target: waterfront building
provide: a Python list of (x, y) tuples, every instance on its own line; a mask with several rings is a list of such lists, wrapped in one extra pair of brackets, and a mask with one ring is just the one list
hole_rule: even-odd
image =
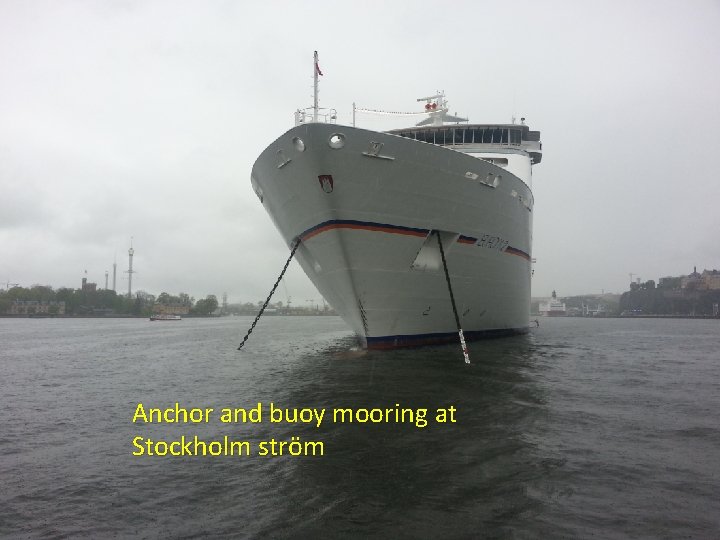
[(159, 303), (155, 303), (153, 307), (153, 313), (161, 315), (187, 315), (190, 310), (190, 306), (185, 304), (169, 304), (167, 305)]
[(704, 285), (707, 290), (720, 290), (720, 271), (714, 269), (712, 270), (704, 270), (701, 276), (702, 281)]
[(63, 301), (58, 302), (54, 301), (32, 301), (14, 300), (9, 309), (8, 314), (15, 315), (32, 315), (36, 314), (55, 315), (65, 315), (65, 302)]

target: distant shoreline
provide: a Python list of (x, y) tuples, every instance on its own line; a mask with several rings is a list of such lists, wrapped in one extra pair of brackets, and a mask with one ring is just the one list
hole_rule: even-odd
[(659, 319), (716, 319), (720, 320), (720, 317), (711, 315), (688, 315), (678, 314), (674, 315), (660, 314), (628, 315), (620, 315), (590, 316), (550, 316), (550, 317), (539, 315), (531, 314), (531, 318), (540, 320), (559, 319), (640, 319), (644, 318)]
[[(555, 317), (548, 317), (531, 314), (530, 318), (539, 320), (560, 319), (681, 319), (720, 320), (720, 317), (709, 315), (671, 315), (653, 314), (624, 316), (582, 317), (575, 316)], [(15, 314), (0, 314), (0, 319), (149, 319), (149, 316), (127, 315), (122, 314), (110, 315), (81, 315)], [(236, 317), (252, 317), (256, 314), (249, 314), (227, 315), (183, 315), (182, 319), (216, 319)], [(326, 317), (337, 317), (337, 314), (310, 313), (306, 314), (266, 314), (272, 317), (307, 317), (311, 316)]]
[(689, 319), (720, 319), (720, 317), (711, 315), (675, 315), (653, 314), (647, 314), (643, 315), (633, 315), (617, 316), (612, 318), (629, 319), (646, 318)]
[[(25, 314), (0, 314), (0, 318), (13, 319), (84, 319), (88, 318), (97, 319), (149, 319), (149, 316), (143, 315), (128, 315), (124, 314), (102, 315), (79, 315)], [(228, 315), (182, 315), (182, 319), (216, 319), (236, 317), (255, 317), (256, 313), (251, 314)], [(277, 317), (277, 316), (288, 317), (306, 317), (311, 316), (334, 317), (339, 316), (336, 314), (312, 313), (304, 314), (266, 314), (266, 316)]]

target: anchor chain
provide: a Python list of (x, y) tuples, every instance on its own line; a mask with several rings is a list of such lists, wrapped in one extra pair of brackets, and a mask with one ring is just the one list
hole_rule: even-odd
[(249, 338), (261, 316), (262, 316), (268, 304), (285, 273), (301, 241), (299, 237), (295, 243), (287, 260), (281, 272), (263, 305), (248, 331), (244, 337), (237, 350), (241, 350), (245, 343)]
[(436, 233), (442, 260), (447, 284), (451, 301), (453, 312), (457, 327), (462, 350), (463, 352), (465, 363), (470, 364), (469, 356), (463, 332), (458, 314), (451, 284), (445, 255), (439, 231), (435, 231)]

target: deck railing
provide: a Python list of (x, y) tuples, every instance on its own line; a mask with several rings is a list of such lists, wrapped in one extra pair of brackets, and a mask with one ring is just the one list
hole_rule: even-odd
[(317, 120), (315, 120), (315, 110), (312, 106), (304, 109), (299, 109), (295, 111), (295, 125), (297, 125), (316, 122), (334, 124), (337, 122), (337, 110), (330, 108), (317, 108)]

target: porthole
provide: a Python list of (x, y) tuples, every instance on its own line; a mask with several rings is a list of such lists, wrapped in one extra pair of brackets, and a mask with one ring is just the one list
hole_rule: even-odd
[(340, 133), (335, 133), (330, 136), (328, 142), (329, 146), (334, 149), (339, 149), (344, 147), (345, 143), (345, 136)]
[(292, 140), (293, 145), (295, 149), (299, 152), (303, 152), (305, 149), (305, 145), (304, 141), (300, 138), (295, 136)]

